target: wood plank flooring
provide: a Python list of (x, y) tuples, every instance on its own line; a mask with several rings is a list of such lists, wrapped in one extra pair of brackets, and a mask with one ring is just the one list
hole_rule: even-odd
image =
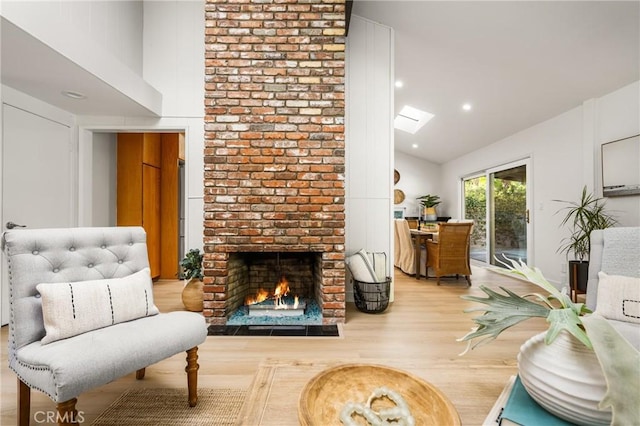
[[(450, 398), (458, 410), (464, 425), (480, 425), (496, 400), (509, 377), (517, 372), (516, 356), (520, 346), (526, 339), (547, 328), (544, 320), (530, 320), (507, 331), (495, 341), (460, 357), (466, 344), (455, 341), (472, 328), (473, 313), (463, 313), (464, 309), (475, 305), (460, 299), (463, 294), (484, 295), (478, 288), (481, 283), (493, 288), (505, 286), (522, 295), (538, 288), (519, 280), (473, 266), (473, 286), (468, 288), (462, 279), (458, 282), (445, 282), (438, 287), (433, 280), (417, 280), (395, 270), (395, 300), (384, 313), (375, 315), (358, 312), (353, 304), (348, 304), (346, 323), (339, 338), (313, 337), (267, 337), (211, 336), (199, 349), (199, 386), (208, 387), (248, 389), (261, 362), (268, 360), (343, 360), (376, 363), (392, 362), (395, 366), (402, 367), (437, 386)], [(186, 387), (185, 356), (180, 354), (147, 368), (145, 380), (137, 381), (133, 374), (81, 395), (77, 406), (88, 425), (125, 390), (135, 387)], [(7, 367), (7, 344), (8, 326), (1, 330), (1, 425), (16, 424), (16, 377)], [(154, 285), (155, 302), (161, 311), (183, 310), (180, 294), (183, 284), (178, 281), (160, 281)], [(32, 391), (32, 413), (55, 410), (55, 404), (40, 392)], [(284, 404), (289, 410), (297, 410), (298, 395), (292, 395)]]

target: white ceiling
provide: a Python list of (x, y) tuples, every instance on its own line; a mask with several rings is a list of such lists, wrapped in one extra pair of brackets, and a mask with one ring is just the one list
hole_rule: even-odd
[[(111, 83), (93, 73), (77, 62), (73, 61), (60, 52), (45, 44), (4, 18), (0, 18), (0, 77), (3, 84), (69, 112), (79, 115), (131, 116), (156, 117), (158, 108), (155, 104), (143, 103), (126, 95)], [(120, 74), (122, 79), (128, 79), (128, 83), (147, 90), (155, 91), (139, 77), (131, 78), (132, 72), (120, 64), (110, 63), (117, 70), (125, 71)], [(77, 100), (61, 95), (64, 90), (71, 90), (87, 95), (86, 99)], [(87, 58), (88, 62), (96, 63), (95, 58)], [(118, 72), (110, 69), (104, 72)]]
[[(432, 113), (436, 116), (414, 135), (395, 131), (396, 150), (439, 163), (445, 162), (513, 134), (577, 106), (584, 100), (601, 96), (640, 78), (640, 1), (585, 1), (527, 2), (523, 1), (473, 2), (442, 1), (374, 1), (356, 0), (353, 10), (355, 14), (395, 28), (395, 75), (404, 82), (404, 88), (396, 89), (395, 104), (396, 113), (405, 103)], [(1, 82), (73, 113), (85, 115), (154, 116), (148, 105), (140, 103), (3, 19), (1, 20)], [(91, 94), (87, 100), (75, 101), (60, 95), (61, 91), (69, 88)], [(468, 101), (474, 106), (471, 112), (463, 112), (460, 105)]]
[[(495, 2), (421, 1), (375, 1), (355, 0), (352, 13), (394, 28), (395, 36), (395, 78), (404, 82), (404, 87), (395, 90), (395, 109), (396, 113), (406, 104), (435, 114), (434, 118), (414, 135), (395, 130), (395, 150), (438, 163), (443, 163), (514, 134), (580, 105), (583, 101), (600, 96), (640, 79), (640, 1), (499, 1)], [(472, 103), (473, 109), (467, 113), (460, 108), (464, 102)]]

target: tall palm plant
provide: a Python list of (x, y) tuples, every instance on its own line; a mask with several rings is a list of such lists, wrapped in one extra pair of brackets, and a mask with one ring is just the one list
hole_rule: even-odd
[(586, 186), (582, 190), (581, 200), (577, 202), (553, 200), (567, 204), (567, 206), (558, 211), (564, 211), (565, 215), (560, 226), (569, 226), (571, 230), (571, 235), (563, 240), (563, 243), (557, 251), (565, 253), (568, 256), (572, 253), (576, 259), (581, 261), (588, 260), (590, 249), (590, 239), (592, 231), (598, 229), (604, 229), (614, 226), (617, 222), (612, 216), (605, 211), (605, 199), (599, 198), (588, 192)]

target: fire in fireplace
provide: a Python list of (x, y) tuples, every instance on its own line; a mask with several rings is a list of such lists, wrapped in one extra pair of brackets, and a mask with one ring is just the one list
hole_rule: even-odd
[(290, 295), (289, 282), (283, 274), (272, 293), (261, 288), (255, 294), (245, 297), (245, 306), (248, 306), (248, 311), (250, 316), (293, 316), (304, 315), (306, 304), (304, 301), (301, 302), (298, 295)]
[(312, 252), (277, 252), (273, 253), (255, 252), (235, 253), (229, 258), (229, 293), (235, 305), (227, 323), (250, 324), (254, 323), (265, 324), (314, 324), (322, 322), (319, 304), (316, 299), (319, 283), (321, 254)]

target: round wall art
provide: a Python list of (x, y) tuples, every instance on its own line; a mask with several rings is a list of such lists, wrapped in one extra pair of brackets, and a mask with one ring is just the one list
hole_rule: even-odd
[(403, 202), (405, 198), (405, 195), (403, 191), (399, 189), (395, 189), (394, 192), (394, 202), (395, 204), (399, 204)]

